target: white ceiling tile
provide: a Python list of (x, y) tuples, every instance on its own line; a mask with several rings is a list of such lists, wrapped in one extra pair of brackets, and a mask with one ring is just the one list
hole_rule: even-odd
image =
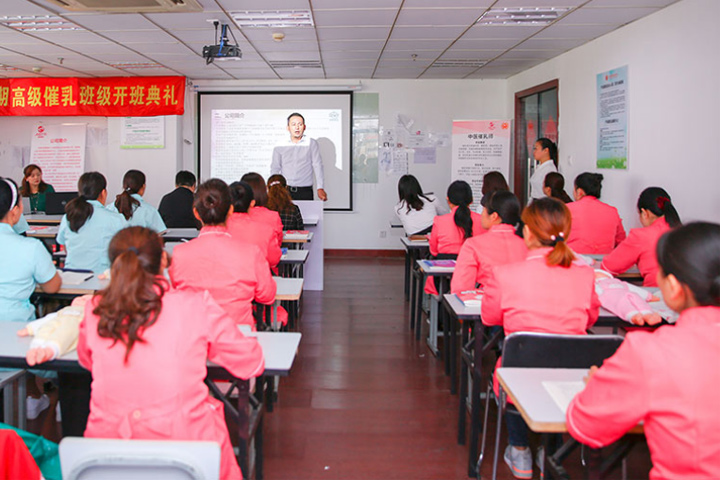
[(565, 52), (562, 50), (528, 50), (514, 49), (504, 54), (499, 58), (506, 59), (508, 58), (513, 59), (536, 59), (547, 60), (555, 57)]
[(42, 15), (54, 14), (59, 11), (65, 11), (56, 6), (51, 6), (51, 4), (35, 5), (24, 0), (2, 0), (2, 8), (1, 15), (6, 16), (19, 16)]
[(536, 26), (509, 26), (487, 25), (475, 25), (461, 38), (466, 39), (516, 39), (519, 41), (529, 37), (540, 31), (544, 27)]
[(499, 59), (495, 60), (488, 64), (488, 66), (499, 67), (505, 66), (506, 67), (521, 67), (525, 69), (543, 62), (543, 60), (539, 59), (515, 59), (500, 57)]
[(407, 59), (389, 59), (382, 57), (378, 65), (378, 66), (384, 68), (408, 68), (423, 69), (429, 67), (434, 59), (417, 60)]
[(263, 54), (267, 52), (287, 52), (310, 51), (318, 52), (317, 42), (283, 42), (279, 43), (275, 42), (252, 42), (255, 49)]
[(462, 78), (467, 75), (473, 72), (477, 68), (459, 67), (431, 67), (420, 77), (421, 79), (444, 78), (454, 78), (452, 79)]
[(319, 52), (315, 51), (313, 52), (269, 52), (264, 54), (265, 58), (269, 61), (288, 61), (292, 60), (299, 61), (319, 61), (320, 57)]
[(349, 9), (372, 8), (399, 8), (401, 4), (401, 0), (312, 0), (313, 9)]
[(205, 28), (214, 31), (215, 27), (210, 20), (217, 20), (222, 24), (228, 24), (232, 30), (235, 26), (230, 18), (222, 14), (213, 11), (213, 12), (172, 13), (159, 13), (145, 14), (148, 19), (163, 28), (168, 29), (200, 29)]
[(364, 51), (374, 49), (379, 52), (385, 44), (385, 40), (347, 39), (348, 40), (339, 39), (335, 40), (328, 40), (321, 42), (321, 47), (323, 51), (335, 51), (360, 50)]
[(388, 60), (399, 59), (412, 60), (412, 54), (418, 55), (417, 56), (414, 61), (420, 61), (433, 60), (442, 54), (443, 50), (419, 51), (406, 51), (384, 50), (382, 58)]
[(125, 31), (108, 31), (102, 32), (103, 36), (122, 44), (137, 43), (145, 44), (154, 43), (171, 43), (177, 41), (173, 37), (161, 30), (149, 31), (142, 30), (138, 31), (127, 30)]
[(457, 38), (465, 30), (466, 26), (433, 26), (411, 27), (396, 26), (393, 30), (391, 38), (396, 39), (443, 39), (451, 41)]
[(405, 0), (404, 9), (413, 8), (429, 8), (441, 6), (444, 8), (487, 8), (491, 6), (495, 0), (443, 0), (441, 4), (438, 0)]
[[(226, 11), (255, 10), (289, 10), (310, 9), (309, 0), (216, 0)], [(205, 0), (205, 2), (214, 4), (215, 0)], [(217, 8), (216, 4), (213, 8)]]
[(141, 49), (143, 53), (149, 56), (152, 56), (156, 54), (165, 54), (186, 55), (192, 51), (188, 46), (178, 43), (157, 43), (155, 44), (149, 44), (145, 47)]
[(467, 27), (473, 24), (485, 10), (484, 8), (464, 9), (431, 8), (423, 9), (410, 9), (404, 8), (401, 12), (396, 24), (397, 26), (430, 25), (453, 25)]
[(28, 32), (31, 36), (54, 43), (61, 43), (65, 45), (89, 43), (98, 41), (105, 42), (94, 33), (87, 31), (45, 31), (43, 32)]
[(45, 53), (50, 54), (72, 54), (71, 51), (66, 49), (61, 46), (47, 43), (36, 43), (21, 46), (17, 45), (2, 45), (5, 47), (25, 54), (32, 55)]
[(488, 51), (482, 52), (478, 51), (456, 50), (450, 50), (442, 55), (441, 60), (479, 60), (486, 61), (499, 55), (503, 51)]
[(375, 66), (377, 59), (351, 60), (350, 59), (344, 60), (324, 60), (324, 64), (326, 68), (332, 67), (333, 68), (372, 68)]
[(369, 51), (329, 51), (323, 50), (322, 53), (323, 60), (327, 62), (335, 60), (361, 60), (376, 59), (379, 55), (379, 51), (375, 50)]
[[(167, 38), (174, 40), (176, 38), (184, 43), (202, 43), (205, 45), (214, 44), (216, 38), (213, 29), (170, 29), (166, 31), (170, 34)], [(243, 36), (236, 33), (235, 37), (239, 43), (246, 42)]]
[(656, 7), (663, 8), (680, 0), (593, 0), (585, 7), (604, 7), (608, 6), (613, 7), (621, 6), (628, 7)]
[(526, 49), (554, 49), (566, 51), (581, 45), (587, 41), (584, 39), (548, 39), (533, 37), (520, 44), (517, 48)]
[(372, 69), (368, 70), (353, 70), (349, 69), (329, 70), (326, 69), (326, 77), (329, 79), (369, 79), (372, 73)]
[(282, 33), (286, 36), (281, 43), (289, 43), (295, 41), (316, 41), (316, 34), (314, 28), (295, 28), (279, 29), (257, 28), (246, 28), (241, 31), (250, 41), (274, 41), (272, 38), (273, 33)]
[(536, 7), (575, 7), (584, 3), (588, 0), (499, 0), (492, 8), (517, 7), (529, 7), (527, 6)]
[(398, 39), (392, 38), (387, 42), (386, 51), (406, 51), (429, 50), (444, 50), (453, 43), (453, 39), (420, 40), (406, 39)]
[(507, 50), (515, 45), (520, 41), (516, 38), (495, 39), (491, 38), (476, 38), (472, 39), (465, 36), (454, 43), (453, 47), (461, 49), (498, 49)]
[(557, 22), (556, 25), (580, 25), (599, 24), (622, 25), (658, 11), (658, 8), (582, 8), (569, 14), (565, 17)]
[(128, 50), (123, 46), (115, 43), (103, 41), (105, 42), (100, 42), (85, 44), (73, 45), (72, 50), (84, 53), (90, 56), (94, 56), (111, 53), (123, 53)]
[(324, 72), (321, 68), (307, 69), (302, 68), (300, 69), (277, 69), (276, 71), (279, 76), (284, 79), (320, 79), (325, 78)]
[(27, 34), (22, 33), (13, 29), (9, 28), (0, 27), (0, 45), (4, 46), (8, 45), (25, 44), (40, 44), (45, 43), (45, 41)]
[(146, 18), (139, 14), (95, 14), (82, 13), (78, 14), (71, 14), (63, 16), (68, 20), (77, 24), (89, 30), (99, 31), (110, 30), (153, 30), (157, 27), (150, 22)]
[(386, 67), (384, 68), (378, 68), (373, 78), (377, 78), (384, 79), (382, 78), (391, 79), (398, 78), (415, 79), (421, 74), (424, 69), (420, 68), (400, 68)]
[(551, 25), (533, 38), (541, 39), (544, 38), (567, 39), (592, 39), (607, 33), (617, 28), (617, 25), (584, 25), (580, 26), (574, 25)]
[(365, 39), (372, 40), (384, 40), (388, 35), (390, 31), (390, 27), (354, 27), (350, 28), (346, 27), (317, 27), (318, 37), (321, 42), (340, 39), (345, 40)]
[(327, 10), (323, 11), (315, 10), (314, 15), (315, 24), (317, 27), (330, 26), (391, 26), (397, 14), (397, 9), (364, 9), (362, 10)]

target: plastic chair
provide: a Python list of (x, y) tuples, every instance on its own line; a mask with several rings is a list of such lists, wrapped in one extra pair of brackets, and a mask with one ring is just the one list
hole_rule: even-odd
[[(542, 333), (516, 332), (505, 338), (501, 362), (501, 367), (534, 368), (589, 368), (594, 365), (600, 366), (605, 359), (613, 355), (622, 343), (623, 337), (616, 335), (566, 335)], [(478, 479), (480, 475), (480, 468), (485, 450), (490, 399), (494, 398), (498, 405), (498, 409), (492, 479), (496, 480), (499, 454), (499, 447), (503, 413), (507, 409), (509, 414), (519, 414), (515, 407), (507, 405), (506, 396), (500, 385), (499, 389), (500, 399), (493, 394), (493, 382), (491, 378), (487, 390), (481, 449), (477, 465)]]
[(131, 440), (66, 437), (60, 442), (59, 449), (63, 480), (82, 480), (89, 479), (116, 480), (132, 478), (134, 480), (218, 480), (220, 465), (220, 447), (216, 442), (196, 441)]

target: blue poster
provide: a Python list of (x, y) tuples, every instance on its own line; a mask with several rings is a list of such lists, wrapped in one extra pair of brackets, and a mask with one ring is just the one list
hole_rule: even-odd
[(628, 105), (628, 67), (624, 66), (597, 75), (597, 159), (596, 166), (600, 169), (627, 169), (628, 153), (628, 132), (627, 127)]

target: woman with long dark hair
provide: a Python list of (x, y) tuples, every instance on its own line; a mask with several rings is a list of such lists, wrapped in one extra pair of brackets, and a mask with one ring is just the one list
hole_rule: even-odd
[(447, 212), (447, 210), (443, 211), (439, 201), (430, 193), (424, 193), (420, 184), (416, 177), (407, 173), (401, 177), (398, 182), (398, 193), (399, 201), (394, 208), (394, 212), (400, 220), (406, 235), (425, 235), (432, 229), (433, 221), (436, 216)]
[(234, 376), (246, 379), (262, 374), (264, 367), (263, 353), (256, 339), (243, 336), (233, 321), (206, 291), (177, 290), (170, 287), (162, 272), (167, 263), (162, 240), (154, 231), (141, 227), (127, 227), (113, 237), (109, 249), (112, 270), (110, 284), (86, 304), (78, 342), (78, 361), (93, 374), (90, 411), (84, 436), (96, 438), (183, 440), (204, 440), (218, 442), (221, 447), (220, 478), (241, 479), (241, 473), (234, 455), (225, 421), (223, 404), (209, 395), (205, 383), (208, 360), (224, 367)]
[(279, 174), (273, 174), (268, 179), (268, 197), (267, 208), (278, 213), (280, 217), (284, 230), (304, 230), (304, 225), (303, 218), (300, 210), (298, 206), (294, 204), (287, 188), (287, 183), (285, 177)]
[(565, 182), (564, 178), (560, 173), (554, 172), (550, 172), (545, 177), (543, 185), (543, 191), (546, 196), (557, 199), (566, 204), (572, 203), (572, 200), (565, 190)]
[(104, 176), (97, 172), (87, 172), (82, 174), (78, 182), (78, 188), (79, 196), (67, 203), (65, 210), (66, 213), (61, 220), (56, 240), (58, 244), (65, 245), (67, 250), (65, 265), (67, 269), (92, 271), (100, 274), (111, 266), (108, 257), (108, 246), (112, 238), (118, 231), (126, 226), (126, 222), (123, 216), (105, 209), (104, 204), (107, 199), (107, 182)]
[(638, 214), (643, 228), (631, 229), (627, 237), (610, 253), (603, 258), (601, 268), (613, 274), (623, 273), (636, 264), (643, 278), (643, 286), (657, 286), (657, 278), (658, 266), (655, 251), (658, 240), (666, 231), (681, 225), (680, 217), (668, 193), (660, 187), (648, 187), (640, 194), (637, 204)]
[(42, 170), (37, 164), (28, 164), (23, 170), (23, 178), (20, 191), (22, 196), (29, 198), (30, 202), (31, 212), (26, 213), (30, 213), (38, 211), (45, 212), (46, 206), (46, 194), (55, 192), (53, 186), (43, 181), (42, 174)]
[(128, 170), (123, 177), (123, 191), (117, 195), (114, 203), (108, 207), (108, 210), (122, 214), (129, 226), (141, 226), (153, 229), (159, 233), (165, 231), (167, 228), (158, 210), (144, 200), (142, 196), (145, 192), (146, 188), (146, 178), (144, 173), (138, 170)]
[(558, 152), (556, 144), (547, 138), (539, 138), (534, 145), (533, 152), (533, 157), (537, 164), (532, 175), (529, 180), (529, 201), (536, 199), (542, 198), (546, 195), (543, 191), (545, 177), (549, 172), (558, 172)]

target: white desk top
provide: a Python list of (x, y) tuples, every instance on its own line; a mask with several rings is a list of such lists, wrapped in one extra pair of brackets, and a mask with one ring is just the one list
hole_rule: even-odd
[(307, 259), (310, 252), (309, 250), (288, 250), (286, 254), (283, 255), (279, 263), (282, 264), (294, 264), (305, 263)]
[[(240, 328), (246, 336), (256, 336), (263, 350), (265, 358), (265, 373), (269, 375), (287, 375), (291, 369), (301, 338), (301, 334), (296, 332), (250, 332), (245, 329)], [(31, 341), (32, 337), (17, 337), (17, 331), (27, 326), (26, 322), (6, 322), (0, 321), (0, 366), (14, 366), (18, 368), (28, 368), (24, 362), (26, 353)], [(80, 368), (77, 359), (77, 351), (73, 350), (56, 361), (43, 364), (41, 368), (54, 369), (64, 369), (65, 367)]]
[(481, 306), (474, 306), (468, 307), (464, 305), (462, 301), (459, 300), (456, 294), (444, 294), (443, 296), (459, 320), (479, 320), (481, 316)]
[(193, 239), (197, 237), (199, 233), (199, 230), (191, 228), (170, 228), (160, 234), (166, 239), (174, 239), (178, 240), (185, 239)]
[(296, 301), (300, 299), (303, 286), (303, 278), (293, 278), (273, 277), (277, 286), (277, 290), (275, 300), (278, 301)]
[(304, 243), (311, 242), (314, 235), (313, 231), (306, 234), (295, 233), (293, 234), (289, 234), (288, 231), (283, 231), (283, 238), (282, 243)]
[[(109, 282), (108, 280), (99, 280), (94, 274), (91, 278), (77, 285), (62, 285), (59, 291), (55, 294), (47, 294), (50, 295), (81, 295), (92, 294), (97, 291), (105, 288)], [(38, 285), (35, 290), (36, 293), (44, 293)]]
[(26, 232), (27, 237), (39, 238), (52, 238), (56, 237), (60, 226), (54, 225), (30, 225), (30, 228)]
[(400, 239), (403, 244), (406, 248), (429, 248), (429, 244), (428, 240), (411, 240), (407, 237), (401, 237)]
[(430, 275), (450, 275), (454, 272), (455, 266), (450, 267), (440, 266), (433, 266), (429, 260), (416, 260), (419, 267), (425, 274)]
[(305, 226), (317, 226), (319, 222), (319, 217), (314, 215), (308, 215), (307, 217), (303, 215), (303, 222)]
[(28, 214), (24, 215), (25, 219), (30, 225), (45, 224), (58, 225), (62, 219), (63, 215), (48, 215), (40, 213), (34, 214)]

